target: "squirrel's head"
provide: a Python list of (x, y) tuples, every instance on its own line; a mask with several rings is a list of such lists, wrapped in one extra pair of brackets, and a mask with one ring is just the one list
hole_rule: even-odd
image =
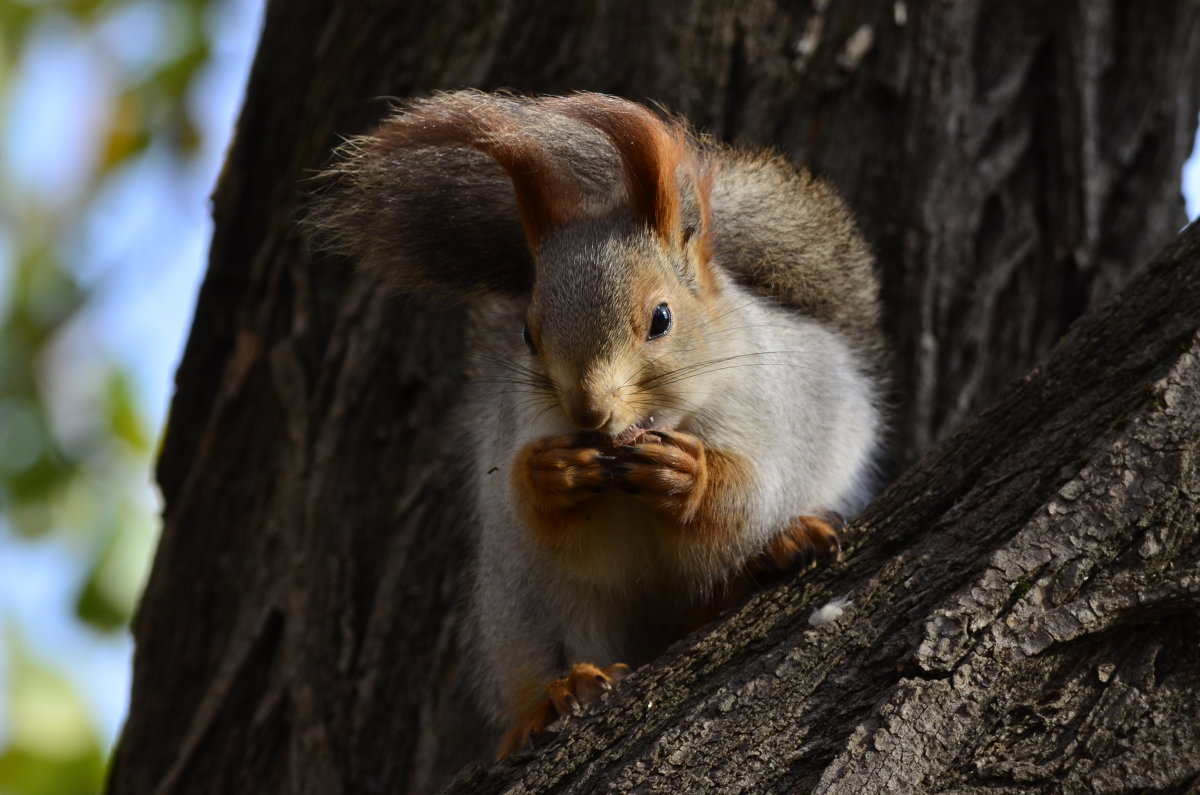
[[(702, 379), (691, 369), (709, 357), (709, 341), (719, 284), (709, 262), (711, 172), (698, 162), (686, 132), (636, 104), (604, 95), (580, 94), (546, 101), (550, 109), (601, 130), (610, 141), (620, 162), (625, 190), (615, 206), (593, 206), (568, 194), (541, 191), (531, 198), (559, 202), (559, 207), (526, 209), (526, 198), (520, 199), (528, 246), (533, 254), (535, 277), (522, 336), (536, 365), (552, 383), (563, 412), (574, 426), (617, 436), (633, 428), (670, 423), (673, 417), (694, 412), (703, 400)], [(542, 228), (530, 223), (529, 218), (554, 218), (554, 223)]]
[(528, 299), (524, 336), (533, 361), (517, 364), (553, 391), (568, 420), (578, 427), (618, 435), (635, 426), (666, 423), (701, 404), (713, 327), (719, 325), (721, 280), (710, 266), (712, 165), (683, 125), (623, 99), (592, 93), (530, 99), (463, 91), (415, 101), (369, 136), (350, 141), (324, 179), (330, 183), (309, 220), (325, 247), (348, 254), (406, 292), (422, 291), (458, 298), (497, 294)]
[(522, 332), (532, 362), (553, 384), (556, 396), (568, 420), (578, 428), (618, 435), (633, 426), (660, 425), (696, 406), (698, 385), (681, 368), (705, 359), (711, 319), (710, 285), (697, 273), (695, 253), (685, 249), (671, 252), (625, 212), (575, 221), (547, 237), (538, 254), (539, 267)]

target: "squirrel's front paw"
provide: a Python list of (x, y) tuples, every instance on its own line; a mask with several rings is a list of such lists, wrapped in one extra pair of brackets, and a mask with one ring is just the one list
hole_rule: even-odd
[(651, 429), (640, 434), (633, 444), (621, 445), (618, 449), (620, 461), (611, 467), (621, 489), (635, 496), (679, 521), (686, 521), (692, 517), (704, 492), (708, 478), (705, 447), (700, 438), (682, 432)]
[(580, 714), (583, 707), (594, 701), (627, 676), (630, 670), (627, 665), (618, 663), (602, 669), (589, 663), (577, 663), (567, 676), (555, 680), (547, 686), (547, 694), (527, 710), (513, 727), (506, 734), (502, 741), (497, 755), (497, 759), (503, 759), (519, 749), (531, 746), (533, 738), (560, 717)]
[(605, 491), (614, 481), (612, 466), (617, 458), (595, 446), (598, 440), (594, 434), (580, 433), (546, 437), (530, 442), (519, 454), (514, 473), (517, 488), (531, 506), (541, 511), (569, 509)]

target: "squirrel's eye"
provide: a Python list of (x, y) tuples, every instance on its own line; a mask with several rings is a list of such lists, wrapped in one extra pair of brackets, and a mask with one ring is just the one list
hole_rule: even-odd
[(536, 355), (537, 351), (536, 347), (529, 329), (528, 324), (523, 325), (522, 335), (523, 339), (531, 354)]
[(647, 339), (653, 339), (661, 337), (670, 331), (672, 324), (672, 316), (669, 307), (665, 302), (655, 307), (653, 311), (650, 327)]

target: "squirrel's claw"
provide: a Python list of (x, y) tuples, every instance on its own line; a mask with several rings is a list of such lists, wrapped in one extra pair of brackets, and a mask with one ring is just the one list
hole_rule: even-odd
[(829, 517), (801, 516), (793, 520), (785, 531), (770, 541), (765, 549), (750, 563), (750, 569), (780, 573), (794, 571), (812, 565), (820, 558), (840, 555), (841, 548), (838, 528), (846, 525), (840, 514), (834, 514)]
[(589, 438), (584, 434), (568, 434), (538, 439), (526, 446), (518, 458), (514, 475), (516, 483), (534, 506), (543, 509), (566, 509), (578, 504), (606, 490), (613, 480), (611, 469), (615, 456), (593, 447), (580, 445)]
[(577, 663), (566, 676), (555, 680), (547, 686), (546, 695), (527, 710), (502, 740), (497, 758), (502, 759), (521, 749), (531, 747), (537, 736), (557, 719), (581, 715), (584, 707), (596, 700), (629, 674), (629, 666), (619, 663), (603, 668), (587, 663)]
[(679, 432), (668, 432), (655, 429), (643, 433), (636, 442), (619, 447), (621, 462), (611, 468), (622, 492), (637, 496), (672, 516), (689, 515), (704, 482), (706, 462), (704, 445), (698, 438)]

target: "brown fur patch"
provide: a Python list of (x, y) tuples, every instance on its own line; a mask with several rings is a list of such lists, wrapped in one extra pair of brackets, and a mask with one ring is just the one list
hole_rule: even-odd
[(525, 667), (506, 668), (502, 673), (502, 686), (504, 699), (508, 709), (508, 719), (515, 721), (536, 702), (546, 694), (546, 680)]
[(500, 743), (496, 756), (497, 760), (503, 759), (520, 749), (531, 745), (533, 736), (539, 734), (559, 716), (549, 698), (543, 698), (537, 702), (526, 711), (505, 734)]
[(765, 587), (816, 563), (818, 559), (841, 554), (838, 528), (844, 526), (840, 518), (827, 519), (814, 516), (801, 516), (794, 519), (784, 531), (772, 539), (759, 554), (751, 557), (740, 570), (718, 584), (709, 598), (697, 607), (695, 627), (711, 622), (724, 612), (744, 602), (749, 596)]
[(743, 519), (736, 511), (730, 499), (732, 495), (743, 493), (750, 478), (750, 470), (741, 459), (730, 453), (709, 449), (705, 456), (706, 487), (703, 494), (696, 501), (689, 515), (681, 525), (680, 529), (691, 534), (697, 540), (713, 546), (722, 545), (740, 531)]

